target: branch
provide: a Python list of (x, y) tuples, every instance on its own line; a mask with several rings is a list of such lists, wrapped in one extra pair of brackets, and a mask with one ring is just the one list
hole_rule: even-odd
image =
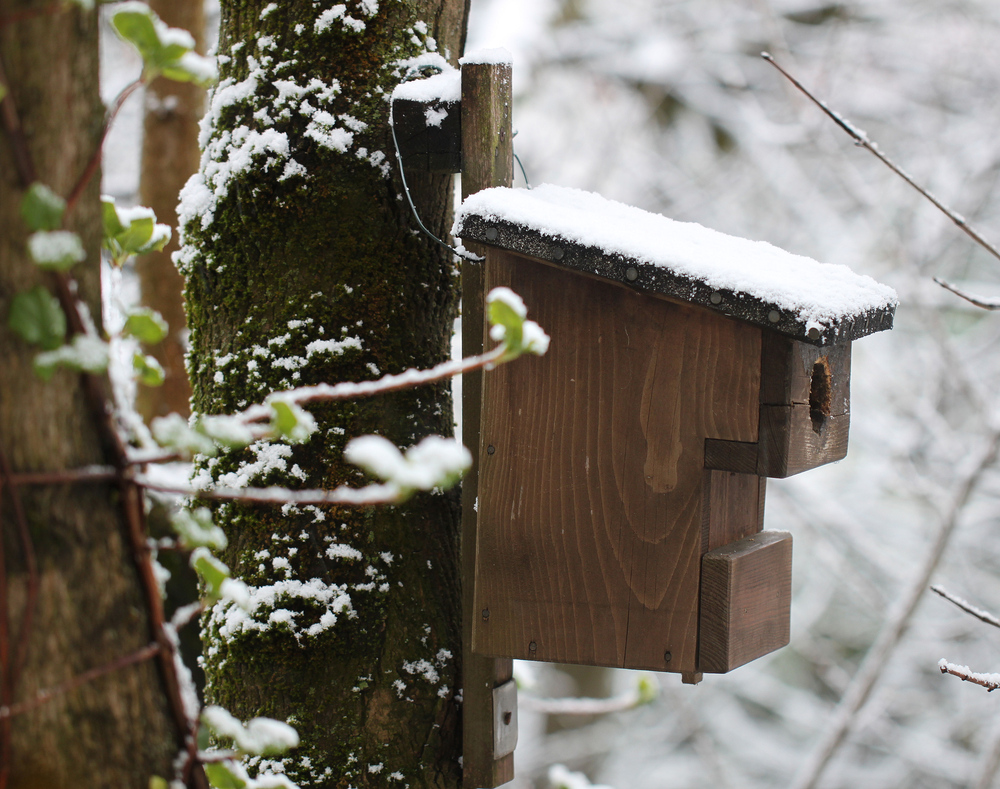
[(395, 485), (375, 484), (360, 488), (341, 486), (333, 490), (312, 489), (296, 491), (281, 487), (200, 489), (189, 486), (178, 486), (161, 484), (143, 475), (137, 475), (133, 481), (136, 485), (149, 490), (204, 499), (238, 501), (250, 503), (312, 505), (366, 506), (399, 504), (408, 496)]
[(917, 576), (890, 611), (876, 638), (844, 693), (834, 713), (832, 723), (822, 735), (819, 744), (796, 775), (792, 783), (793, 789), (815, 789), (830, 761), (851, 731), (859, 712), (866, 702), (873, 688), (890, 662), (889, 658), (901, 639), (951, 539), (963, 510), (989, 468), (994, 465), (1000, 452), (1000, 433), (993, 432), (986, 450), (961, 484), (949, 510), (943, 520), (942, 527)]
[(523, 708), (549, 715), (572, 715), (577, 716), (600, 715), (624, 711), (637, 707), (644, 701), (638, 689), (633, 689), (608, 698), (545, 698), (519, 693), (518, 702)]
[(950, 674), (966, 681), (985, 687), (990, 692), (1000, 688), (1000, 674), (994, 673), (980, 673), (972, 672), (969, 667), (950, 663), (945, 659), (940, 659), (938, 666), (942, 674)]
[(961, 598), (953, 595), (939, 585), (934, 585), (929, 588), (934, 592), (973, 616), (988, 624), (992, 625), (996, 627), (1000, 627), (1000, 619), (991, 613), (977, 608)]
[(0, 720), (10, 718), (30, 711), (44, 704), (56, 696), (77, 688), (105, 675), (109, 674), (133, 664), (147, 660), (160, 653), (160, 646), (156, 644), (150, 644), (132, 653), (105, 665), (87, 671), (65, 682), (50, 688), (39, 691), (33, 699), (8, 706), (0, 706)]
[(976, 296), (968, 293), (949, 283), (937, 277), (934, 277), (934, 282), (976, 306), (991, 311), (1000, 309), (1000, 299), (994, 299)]
[[(868, 150), (896, 174), (928, 200), (977, 243), (1000, 261), (1000, 251), (967, 222), (965, 218), (942, 203), (930, 192), (916, 183), (912, 176), (889, 159), (868, 136), (865, 132), (854, 125), (815, 96), (787, 71), (778, 64), (769, 53), (763, 52), (760, 56), (774, 67), (853, 139), (855, 144)], [(957, 293), (964, 298), (969, 298), (961, 294)]]

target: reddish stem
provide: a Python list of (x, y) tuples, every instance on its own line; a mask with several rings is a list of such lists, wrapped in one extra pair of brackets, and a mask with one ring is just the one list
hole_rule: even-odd
[(101, 161), (104, 142), (114, 120), (127, 98), (136, 90), (145, 84), (145, 79), (141, 76), (139, 79), (129, 84), (120, 92), (107, 116), (98, 144), (84, 171), (66, 201), (66, 213), (69, 214), (82, 195), (87, 185), (96, 173)]

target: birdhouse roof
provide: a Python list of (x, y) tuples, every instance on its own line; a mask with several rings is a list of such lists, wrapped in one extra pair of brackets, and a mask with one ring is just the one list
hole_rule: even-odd
[(891, 328), (897, 299), (894, 289), (840, 265), (826, 264), (782, 250), (767, 243), (730, 236), (694, 223), (680, 222), (580, 190), (544, 184), (533, 189), (492, 188), (468, 197), (457, 213), (453, 234), (465, 241), (474, 241), (529, 256), (556, 266), (598, 276), (641, 291), (693, 303), (819, 346), (849, 340)]

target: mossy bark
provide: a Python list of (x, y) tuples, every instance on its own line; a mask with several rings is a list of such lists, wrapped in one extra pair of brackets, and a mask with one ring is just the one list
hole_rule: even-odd
[[(26, 250), (28, 231), (19, 214), (27, 177), (33, 177), (67, 197), (99, 145), (104, 112), (98, 93), (98, 13), (68, 7), (0, 27), (0, 54), (9, 94), (0, 141), (0, 382), (0, 445), (14, 472), (64, 471), (109, 462), (79, 375), (61, 371), (48, 383), (33, 374), (32, 359), (37, 351), (8, 328), (8, 317), (14, 296), (50, 281), (29, 259)], [(153, 641), (136, 566), (126, 537), (115, 490), (108, 484), (59, 484), (4, 488), (0, 497), (0, 557), (5, 573), (0, 573), (0, 706), (32, 701), (40, 690), (57, 686), (87, 671), (105, 667)], [(153, 774), (170, 777), (172, 761), (180, 747), (154, 660), (111, 672), (0, 724), (0, 782), (11, 788), (144, 787)], [(66, 220), (66, 228), (79, 234), (88, 256), (74, 269), (81, 301), (100, 324), (100, 213), (98, 172)], [(29, 3), (0, 0), (0, 17), (52, 9), (44, 0)], [(14, 496), (23, 500), (30, 541), (20, 539)], [(31, 592), (30, 557), (37, 563), (37, 594)], [(16, 113), (25, 145), (19, 154), (13, 118)], [(18, 677), (14, 671), (22, 651), (27, 656)]]
[[(220, 45), (222, 80), (209, 101), (212, 124), (200, 175), (188, 185), (183, 210), (185, 246), (177, 260), (185, 276), (192, 349), (189, 362), (196, 412), (231, 413), (288, 386), (371, 378), (445, 360), (457, 304), (457, 273), (449, 254), (418, 232), (401, 193), (389, 131), (389, 94), (403, 72), (398, 62), (435, 50), (454, 62), (462, 50), (467, 5), (461, 0), (349, 0), (345, 5), (298, 0), (282, 4), (224, 1)], [(286, 758), (256, 764), (261, 771), (283, 771), (304, 786), (459, 786), (461, 742), (458, 662), (461, 654), (457, 492), (419, 495), (404, 506), (374, 509), (329, 509), (225, 505), (217, 513), (231, 540), (224, 557), (237, 576), (270, 600), (248, 617), (224, 602), (205, 617), (207, 695), (239, 716), (269, 715), (296, 725), (303, 744)], [(203, 471), (228, 484), (281, 484), (296, 488), (364, 484), (364, 476), (341, 458), (345, 445), (354, 436), (377, 432), (405, 448), (429, 434), (453, 434), (450, 388), (446, 385), (312, 409), (320, 427), (308, 442), (287, 451), (263, 444), (208, 462)], [(412, 175), (412, 188), (424, 221), (441, 237), (449, 231), (451, 177)]]

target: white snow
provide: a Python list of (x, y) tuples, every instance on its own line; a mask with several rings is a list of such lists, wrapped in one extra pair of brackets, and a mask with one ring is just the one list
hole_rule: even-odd
[(512, 55), (508, 50), (502, 47), (478, 49), (464, 56), (459, 61), (460, 65), (480, 64), (489, 65), (512, 65)]
[(537, 231), (544, 236), (602, 250), (606, 255), (618, 255), (668, 269), (674, 274), (702, 282), (712, 288), (746, 294), (791, 313), (808, 327), (831, 325), (844, 318), (897, 305), (896, 291), (842, 265), (823, 264), (803, 256), (791, 254), (767, 243), (727, 235), (693, 223), (679, 222), (581, 190), (545, 184), (532, 189), (493, 188), (471, 195), (457, 212), (453, 234), (459, 235), (464, 217), (475, 215), (489, 221), (506, 221)]
[(259, 754), (269, 751), (282, 751), (296, 747), (299, 743), (299, 738), (295, 730), (287, 724), (270, 718), (255, 718), (243, 724), (223, 708), (216, 706), (207, 706), (202, 713), (203, 721), (219, 736), (233, 739), (238, 749), (246, 753)]
[(395, 87), (392, 93), (392, 100), (404, 99), (424, 103), (436, 101), (444, 103), (452, 103), (461, 101), (461, 72), (455, 68), (439, 53), (427, 52), (417, 57), (399, 61), (394, 65), (408, 73), (416, 73), (423, 68), (437, 68), (440, 72), (422, 79), (414, 79), (401, 83)]

